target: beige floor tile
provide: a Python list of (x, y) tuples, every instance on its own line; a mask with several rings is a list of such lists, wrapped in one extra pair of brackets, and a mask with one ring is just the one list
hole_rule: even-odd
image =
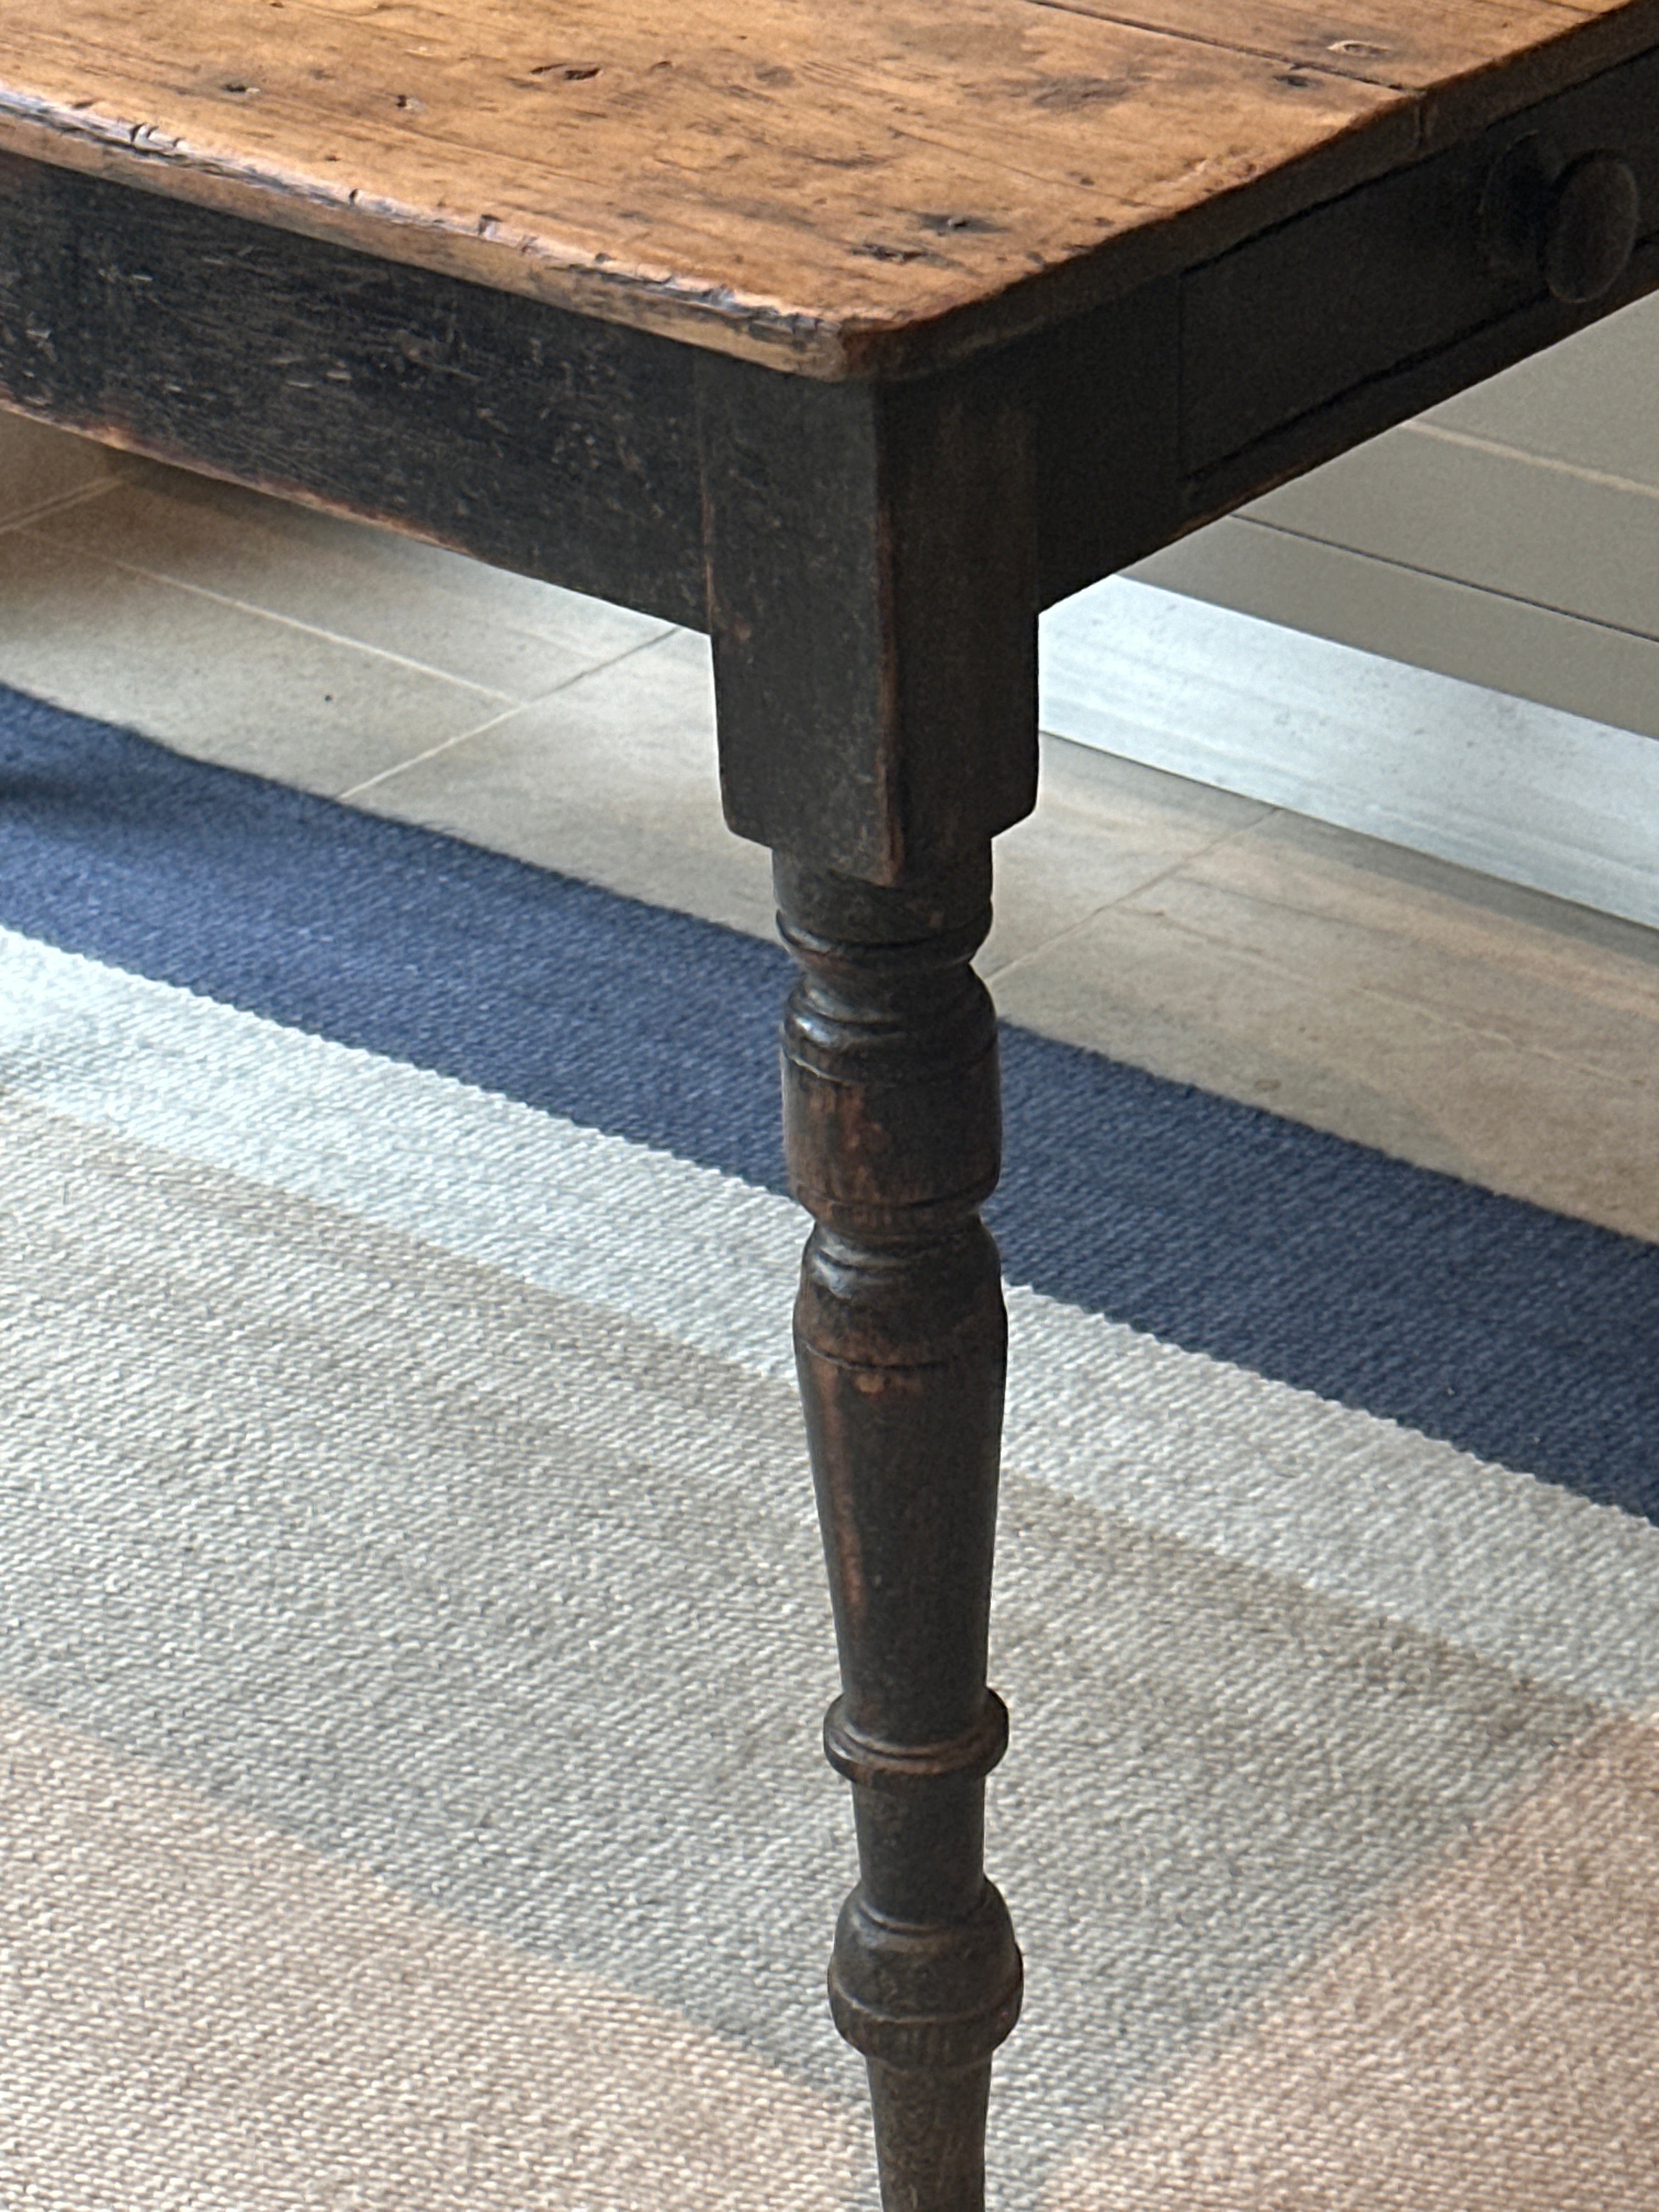
[(1659, 410), (1654, 406), (1654, 361), (1659, 344), (1659, 296), (1638, 301), (1437, 408), (1427, 418), (1431, 422), (1645, 483), (1659, 491)]
[(1257, 951), (1317, 988), (1370, 992), (1425, 1008), (1477, 1034), (1571, 1063), (1583, 1075), (1607, 1076), (1659, 1092), (1659, 935), (1607, 919), (1601, 931), (1576, 933), (1554, 903), (1536, 896), (1486, 902), (1465, 884), (1449, 893), (1428, 879), (1433, 872), (1372, 866), (1367, 840), (1342, 839), (1287, 814), (1207, 851), (1132, 902), (1231, 950)]
[(0, 681), (83, 714), (136, 729), (191, 755), (334, 795), (400, 760), (472, 727), (502, 710), (496, 696), (252, 612), (61, 550), (23, 531), (0, 533)]
[(1659, 635), (1659, 503), (1652, 490), (1591, 481), (1567, 471), (1526, 463), (1407, 425), (1255, 502), (1250, 513), (1263, 520), (1369, 554), (1654, 638)]
[(707, 641), (677, 630), (446, 751), (396, 771), (350, 796), (356, 805), (447, 832), (623, 893), (680, 908), (762, 936), (774, 933), (769, 860), (763, 849), (731, 836), (721, 817), (714, 730), (712, 683)]
[(996, 979), (999, 1011), (1014, 1023), (1167, 1077), (1279, 1112), (1427, 1166), (1466, 1174), (1471, 1164), (1433, 1121), (1390, 1091), (1383, 1066), (1356, 1067), (1352, 1053), (1334, 1056), (1325, 1041), (1308, 1032), (1320, 1003), (1298, 981), (1215, 948), (1160, 920), (1122, 905), (1106, 909), (1079, 930)]
[(112, 486), (132, 464), (109, 449), (52, 428), (20, 413), (0, 407), (0, 529), (59, 502)]
[[(353, 803), (451, 832), (529, 860), (767, 937), (775, 934), (768, 856), (726, 830), (720, 813), (708, 647), (704, 639), (679, 631), (443, 752), (392, 773), (352, 797)], [(1040, 813), (999, 842), (995, 924), (980, 966), (988, 977), (1237, 830), (1267, 816), (1269, 808), (1056, 740), (1045, 741)]]
[(526, 702), (666, 631), (667, 625), (637, 613), (500, 571), (413, 539), (167, 468), (140, 463), (131, 478), (96, 501), (45, 517), (35, 527), (53, 544), (208, 591)]
[(1166, 873), (1272, 812), (1266, 805), (1056, 738), (1044, 738), (1037, 812), (997, 841), (995, 921), (978, 965), (989, 980), (1080, 924), (1101, 908), (1158, 881)]
[[(1334, 927), (1328, 963), (1309, 963), (1306, 935), (1292, 928), (1292, 957), (1280, 957), (1274, 911), (1263, 901), (1229, 935), (1191, 927), (1181, 915), (1188, 889), (1175, 877), (1145, 896), (1123, 902), (998, 980), (998, 1001), (1007, 1018), (1175, 1078), (1253, 1103), (1403, 1158), (1640, 1236), (1659, 1239), (1659, 1090), (1561, 1056), (1542, 1037), (1513, 1036), (1345, 972)], [(1506, 979), (1493, 975), (1494, 999), (1505, 995)]]
[(1382, 559), (1241, 515), (1210, 526), (1141, 564), (1132, 573), (1140, 580), (1500, 691), (1512, 693), (1589, 720), (1659, 737), (1659, 644), (1649, 638), (1469, 585), (1391, 559)]

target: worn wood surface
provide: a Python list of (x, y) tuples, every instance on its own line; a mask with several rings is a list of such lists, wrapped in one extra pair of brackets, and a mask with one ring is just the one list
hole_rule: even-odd
[[(1659, 280), (1659, 0), (7, 0), (0, 24), (0, 400), (125, 443), (419, 530), (494, 560), (713, 629), (725, 793), (732, 824), (775, 848), (781, 920), (802, 970), (784, 1033), (786, 1139), (793, 1187), (815, 1218), (797, 1310), (797, 1350), (843, 1667), (825, 1747), (854, 1791), (861, 1879), (840, 1921), (830, 1977), (836, 2024), (869, 2062), (887, 2212), (980, 2212), (990, 2056), (1018, 2013), (1021, 1967), (1006, 1912), (981, 1869), (983, 1790), (1006, 1723), (984, 1679), (1006, 1334), (996, 1255), (977, 1213), (1000, 1164), (994, 1018), (968, 964), (988, 921), (989, 841), (1034, 795), (1036, 607)], [(1534, 123), (1570, 159), (1607, 143), (1627, 155), (1647, 235), (1601, 299), (1549, 294), (1547, 257), (1483, 253), (1484, 182)]]
[[(913, 420), (935, 380), (906, 380), (906, 404), (884, 416), (869, 394), (789, 377), (535, 301), (17, 158), (0, 158), (0, 403), (130, 448), (419, 532), (492, 562), (707, 627), (706, 534), (726, 545), (721, 592), (740, 620), (764, 596), (785, 629), (822, 635), (813, 580), (732, 538), (733, 499), (759, 502), (766, 488), (751, 468), (714, 483), (705, 517), (703, 476), (717, 464), (716, 416), (757, 424), (756, 378), (785, 415), (821, 398), (813, 457), (795, 434), (796, 483), (775, 477), (777, 512), (750, 507), (757, 528), (828, 527), (814, 467), (846, 469), (879, 420)], [(1338, 265), (1282, 264), (1286, 231), (1012, 344), (971, 369), (971, 387), (1021, 420), (1013, 447), (1005, 412), (995, 452), (1029, 450), (1036, 545), (1036, 604), (1045, 605), (1145, 556), (1187, 530), (1556, 340), (1659, 284), (1659, 190), (1653, 228), (1617, 287), (1583, 307), (1549, 299), (1540, 282), (1505, 281), (1493, 315), (1490, 274), (1425, 246), (1424, 264), (1455, 279), (1436, 294), (1449, 342), (1401, 355), (1402, 270), (1389, 247), (1337, 230)], [(906, 833), (927, 786), (915, 761), (896, 774), (881, 695), (869, 684), (815, 780), (799, 769), (800, 747), (825, 742), (834, 695), (772, 714), (763, 640), (728, 713), (734, 809), (757, 823), (811, 818), (841, 866)], [(980, 829), (1017, 802), (1019, 767), (989, 718), (974, 719)], [(1608, 121), (1606, 79), (1571, 98), (1594, 105), (1583, 127), (1617, 137), (1659, 122), (1659, 106), (1637, 64), (1626, 107)], [(843, 591), (856, 580), (854, 526), (844, 526), (835, 574)], [(861, 808), (882, 759), (897, 815)], [(969, 756), (958, 744), (935, 755), (928, 774), (963, 778)], [(1302, 218), (1322, 239), (1365, 195)], [(987, 647), (996, 626), (969, 609), (963, 632)], [(1019, 541), (999, 528), (995, 562), (1025, 557)], [(936, 823), (969, 818), (946, 792)], [(861, 745), (868, 775), (854, 782), (847, 747)], [(961, 400), (969, 368), (940, 374)], [(960, 479), (950, 498), (990, 497)], [(1010, 573), (1011, 607), (1026, 587)]]
[(667, 340), (91, 179), (0, 154), (0, 401), (101, 440), (425, 536), (501, 565), (697, 627), (706, 619), (702, 526), (694, 424), (694, 353)]
[[(1500, 264), (1486, 248), (1480, 211), (1505, 134), (1497, 131), (1463, 143), (1288, 222), (1186, 274), (1182, 280), (1184, 459), (1199, 471), (1338, 396), (1407, 362), (1431, 356), (1466, 334), (1516, 313), (1544, 288), (1538, 257)], [(1659, 234), (1659, 51), (1527, 111), (1528, 139), (1549, 145), (1561, 165), (1611, 146), (1632, 173), (1639, 204), (1638, 235)]]
[(1426, 147), (1511, 112), (1517, 100), (1544, 96), (1559, 87), (1560, 56), (1553, 51), (1565, 11), (1586, 19), (1576, 30), (1579, 60), (1598, 68), (1628, 58), (1652, 42), (1651, 17), (1610, 0), (1338, 0), (1329, 7), (1310, 6), (1300, 0), (1063, 0), (1074, 11), (1114, 20), (1129, 19), (1174, 35), (1222, 44), (1314, 70), (1418, 94), (1422, 141)]
[(0, 24), (0, 145), (404, 260), (820, 376), (902, 373), (1053, 321), (1218, 252), (1285, 216), (1410, 161), (1446, 133), (1467, 131), (1659, 40), (1659, 0), (1568, 6), (1564, 0), (1346, 0), (1333, 12), (1304, 0), (8, 0)]
[(1031, 394), (997, 360), (891, 387), (820, 384), (705, 356), (698, 371), (700, 443), (723, 793), (728, 822), (742, 835), (880, 883), (931, 878), (1029, 813), (1036, 796), (1037, 535)]

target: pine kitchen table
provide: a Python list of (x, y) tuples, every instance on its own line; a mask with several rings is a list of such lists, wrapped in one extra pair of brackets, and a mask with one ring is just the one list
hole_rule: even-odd
[(825, 1723), (828, 1757), (854, 1789), (861, 1875), (835, 1936), (830, 1997), (840, 2030), (867, 2059), (888, 2212), (966, 2212), (980, 2205), (990, 2057), (1019, 2012), (1021, 1966), (1006, 1906), (981, 1870), (983, 1787), (1006, 1743), (1006, 1712), (984, 1680), (1006, 1335), (997, 1257), (977, 1212), (999, 1174), (999, 1114), (993, 1009), (969, 963), (988, 926), (992, 839), (1033, 805), (1038, 610), (1659, 284), (1659, 0), (7, 0), (0, 15), (0, 402), (102, 440), (380, 522), (712, 634), (725, 808), (732, 830), (773, 849), (781, 926), (801, 971), (783, 1024), (784, 1124), (793, 1188), (814, 1217), (797, 1309), (798, 1354), (845, 1686)]

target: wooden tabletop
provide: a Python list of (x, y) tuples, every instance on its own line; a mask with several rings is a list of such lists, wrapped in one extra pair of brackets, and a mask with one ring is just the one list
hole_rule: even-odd
[(1659, 44), (1659, 0), (6, 0), (0, 14), (0, 149), (85, 170), (824, 378), (922, 366), (1105, 301)]

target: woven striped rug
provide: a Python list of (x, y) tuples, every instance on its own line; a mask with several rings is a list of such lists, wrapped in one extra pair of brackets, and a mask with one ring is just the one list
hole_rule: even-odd
[[(0, 2203), (76, 2211), (837, 2212), (872, 2202), (860, 2071), (825, 2017), (823, 1965), (854, 1858), (846, 1798), (817, 1752), (834, 1655), (787, 1345), (800, 1220), (781, 1192), (770, 1060), (787, 963), (770, 946), (241, 775), (0, 694)], [(1008, 1175), (998, 1206), (1015, 1338), (993, 1668), (1015, 1731), (991, 1794), (990, 1857), (1028, 1951), (1028, 2008), (997, 2074), (991, 2196), (1013, 2212), (1653, 2212), (1659, 2159), (1659, 1254), (1030, 1035), (1007, 1034)]]

